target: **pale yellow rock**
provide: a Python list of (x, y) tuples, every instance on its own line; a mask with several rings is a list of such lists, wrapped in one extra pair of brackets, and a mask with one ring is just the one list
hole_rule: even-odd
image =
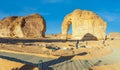
[(46, 23), (43, 17), (38, 14), (34, 14), (27, 16), (23, 17), (13, 16), (5, 18), (4, 19), (0, 21), (0, 37), (10, 37), (25, 38), (40, 38), (45, 36), (46, 27)]
[(69, 31), (70, 24), (72, 24), (72, 39), (85, 40), (94, 40), (105, 39), (106, 33), (106, 29), (107, 25), (105, 21), (96, 14), (90, 11), (85, 10), (81, 10), (77, 9), (78, 10), (75, 10), (71, 13), (65, 16), (64, 20), (62, 24), (62, 38), (67, 39), (68, 29)]
[(113, 32), (109, 34), (108, 37), (108, 38), (113, 39), (120, 39), (120, 33), (116, 32)]

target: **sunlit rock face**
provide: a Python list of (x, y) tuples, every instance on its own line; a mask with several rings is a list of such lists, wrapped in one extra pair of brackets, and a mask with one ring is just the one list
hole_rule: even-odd
[(21, 17), (16, 16), (12, 16), (5, 18), (0, 21), (0, 37), (10, 37), (25, 38), (40, 38), (45, 36), (46, 26), (46, 24), (44, 18), (38, 14), (34, 14), (27, 16), (23, 17), (19, 16)]
[(113, 39), (120, 39), (120, 33), (116, 32), (113, 32), (109, 34), (108, 37), (108, 38)]
[(67, 39), (68, 29), (69, 31), (70, 24), (72, 24), (72, 39), (85, 40), (94, 40), (105, 39), (106, 33), (106, 29), (107, 25), (105, 21), (97, 15), (94, 13), (90, 11), (85, 10), (81, 10), (77, 9), (78, 10), (75, 10), (71, 13), (65, 16), (65, 17), (62, 24), (62, 38)]

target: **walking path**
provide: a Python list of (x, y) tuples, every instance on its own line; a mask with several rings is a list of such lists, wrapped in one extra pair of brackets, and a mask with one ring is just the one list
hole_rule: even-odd
[(111, 47), (107, 47), (112, 49), (112, 53), (108, 55), (102, 57), (96, 58), (85, 60), (73, 60), (71, 59), (75, 56), (68, 56), (68, 57), (66, 56), (60, 57), (56, 59), (50, 58), (40, 57), (31, 55), (21, 54), (10, 53), (6, 52), (0, 51), (0, 58), (6, 59), (9, 60), (23, 63), (27, 64), (31, 64), (37, 66), (38, 66), (39, 61), (41, 60), (43, 61), (41, 65), (42, 70), (52, 70), (50, 69), (59, 70), (84, 70), (82, 69), (87, 70), (89, 69), (93, 66), (107, 65), (110, 64), (115, 63), (119, 61), (120, 61), (120, 55), (119, 57), (120, 53), (120, 48), (117, 48), (113, 47), (115, 48)]

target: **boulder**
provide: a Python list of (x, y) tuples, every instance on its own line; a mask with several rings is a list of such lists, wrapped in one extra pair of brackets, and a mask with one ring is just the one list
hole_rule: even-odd
[(62, 38), (67, 39), (68, 31), (71, 24), (72, 24), (72, 39), (83, 40), (94, 40), (105, 39), (106, 33), (106, 29), (107, 25), (105, 21), (96, 14), (90, 11), (85, 10), (81, 10), (77, 9), (78, 10), (75, 10), (71, 13), (65, 16), (65, 17), (62, 24)]
[(0, 21), (0, 37), (10, 37), (25, 38), (40, 38), (45, 36), (46, 26), (46, 24), (44, 18), (38, 14), (32, 14), (32, 15), (21, 17), (23, 16), (12, 16), (5, 18)]
[(120, 39), (120, 33), (117, 32), (113, 32), (109, 34), (108, 37), (110, 39)]

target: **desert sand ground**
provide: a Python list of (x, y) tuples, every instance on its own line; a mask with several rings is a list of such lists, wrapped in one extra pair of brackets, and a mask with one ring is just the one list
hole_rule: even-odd
[(30, 65), (28, 65), (16, 62), (4, 59), (0, 58), (0, 70), (38, 70), (38, 68), (34, 66)]
[[(120, 60), (116, 62), (114, 62), (113, 64), (109, 64), (109, 65), (101, 65), (101, 66), (95, 66), (92, 68), (93, 70), (119, 70), (120, 69)], [(107, 42), (111, 48), (112, 47), (112, 48), (117, 48), (117, 49), (120, 49), (120, 40), (109, 40)], [(119, 58), (120, 56), (119, 55), (113, 55), (113, 57), (112, 57), (114, 60), (117, 60), (117, 58)], [(117, 51), (118, 54), (120, 51)], [(116, 56), (115, 58), (114, 56)], [(116, 58), (116, 57), (118, 57)], [(108, 60), (109, 61), (109, 60)]]
[[(77, 59), (81, 60), (90, 59), (95, 59), (103, 57), (104, 59), (104, 56), (109, 56), (109, 55), (113, 56), (112, 59), (117, 60), (119, 61), (105, 65), (104, 63), (104, 65), (94, 66), (90, 69), (95, 70), (119, 70), (120, 68), (119, 69), (120, 64), (120, 60), (116, 58), (113, 57), (116, 56), (119, 58), (120, 58), (120, 56), (114, 54), (114, 56), (112, 53), (114, 48), (120, 49), (120, 40), (107, 40), (105, 46), (102, 44), (102, 41), (91, 41), (83, 42), (79, 42), (78, 46), (80, 47), (77, 50), (76, 47), (75, 42), (53, 42), (49, 43), (43, 42), (36, 42), (32, 43), (32, 45), (28, 43), (24, 45), (21, 45), (21, 43), (13, 44), (5, 44), (1, 43), (0, 49), (5, 52), (12, 52), (12, 54), (14, 50), (14, 53), (25, 54), (31, 55), (40, 56), (48, 58), (50, 57), (53, 58), (59, 58), (61, 56), (69, 56), (74, 55), (76, 56), (71, 59), (75, 60), (79, 60)], [(25, 70), (20, 68), (25, 67), (26, 65), (16, 62), (10, 61), (4, 59), (0, 59), (0, 70), (17, 70), (14, 68), (18, 68), (18, 70), (23, 70)], [(59, 50), (52, 50), (48, 48), (45, 47), (47, 46), (58, 47), (62, 49)], [(36, 70), (38, 69), (33, 66), (31, 66), (27, 65), (28, 68), (29, 69), (25, 69), (26, 70)], [(82, 55), (77, 55), (82, 52), (86, 52), (88, 54)], [(116, 49), (116, 53), (120, 51), (117, 51)], [(33, 45), (33, 44), (37, 44), (38, 45)], [(36, 69), (33, 69), (34, 68)]]
[(96, 66), (91, 69), (96, 70), (119, 70), (120, 68), (120, 62), (112, 64), (109, 65), (106, 65)]

